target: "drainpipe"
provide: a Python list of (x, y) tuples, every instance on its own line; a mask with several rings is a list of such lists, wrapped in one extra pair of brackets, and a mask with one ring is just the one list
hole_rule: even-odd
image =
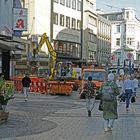
[(54, 23), (53, 19), (53, 15), (54, 11), (53, 12), (54, 8), (54, 2), (55, 1), (51, 0), (50, 4), (51, 4), (50, 18), (51, 19), (50, 22), (50, 42), (54, 41), (53, 40), (53, 23)]
[(83, 11), (84, 7), (83, 9), (84, 3), (83, 5), (83, 0), (81, 0), (81, 56), (80, 54), (81, 58), (81, 62), (83, 58), (83, 53), (82, 55), (83, 51)]

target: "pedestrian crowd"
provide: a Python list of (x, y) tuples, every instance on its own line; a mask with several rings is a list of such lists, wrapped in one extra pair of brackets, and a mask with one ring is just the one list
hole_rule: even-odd
[[(130, 102), (134, 103), (136, 100), (138, 89), (138, 80), (135, 75), (115, 76), (113, 73), (109, 73), (106, 80), (102, 83), (101, 87), (98, 89), (98, 93), (96, 92), (97, 90), (96, 84), (94, 83), (92, 79), (94, 77), (90, 76), (88, 77), (87, 82), (82, 83), (80, 89), (80, 93), (81, 93), (80, 97), (85, 99), (86, 103), (86, 107), (87, 111), (89, 117), (91, 117), (92, 111), (94, 107), (94, 104), (96, 99), (100, 100), (99, 106), (98, 109), (103, 112), (104, 126), (104, 130), (105, 132), (112, 131), (115, 120), (118, 118), (118, 114), (117, 109), (119, 103), (121, 102), (125, 102), (126, 111), (129, 111), (130, 109)], [(22, 80), (23, 90), (25, 100), (26, 102), (28, 98), (29, 88), (30, 88), (31, 80), (28, 74), (25, 74), (25, 75)]]
[[(126, 111), (130, 111), (130, 102), (132, 103), (136, 102), (137, 95), (138, 89), (138, 80), (135, 75), (129, 75), (121, 76), (123, 75), (116, 76), (112, 73), (109, 73), (106, 82), (105, 80), (96, 94), (96, 85), (92, 82), (92, 78), (91, 76), (89, 77), (87, 82), (85, 83), (84, 84), (83, 89), (81, 93), (81, 97), (85, 96), (86, 102), (86, 106), (89, 118), (91, 116), (91, 112), (94, 106), (94, 98), (96, 101), (96, 99), (100, 100), (99, 106), (98, 109), (102, 111), (103, 111), (104, 126), (104, 130), (105, 132), (112, 131), (114, 123), (114, 122), (118, 117), (117, 107), (121, 102), (125, 102), (125, 105)], [(90, 95), (91, 94), (93, 95)]]

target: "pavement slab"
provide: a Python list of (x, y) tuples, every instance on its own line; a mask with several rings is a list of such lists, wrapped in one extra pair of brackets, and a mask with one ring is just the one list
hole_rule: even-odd
[(85, 99), (80, 100), (78, 95), (75, 91), (71, 96), (54, 96), (38, 94), (37, 95), (32, 93), (29, 97), (29, 100), (26, 102), (24, 102), (23, 94), (15, 94), (15, 99), (10, 101), (8, 104), (7, 109), (9, 111), (10, 115), (7, 123), (0, 125), (0, 140), (140, 140), (140, 93), (138, 94), (138, 98), (136, 99), (136, 103), (130, 103), (130, 111), (125, 111), (125, 103), (119, 103), (118, 108), (118, 112), (119, 116), (114, 125), (113, 131), (105, 133), (103, 127), (103, 122), (102, 111), (98, 110), (99, 101), (95, 101), (95, 106), (93, 111), (91, 117), (88, 117), (85, 106)]

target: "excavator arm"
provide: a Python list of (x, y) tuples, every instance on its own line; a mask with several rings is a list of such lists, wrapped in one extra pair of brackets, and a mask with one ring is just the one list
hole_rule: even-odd
[(49, 78), (51, 80), (55, 74), (55, 68), (57, 55), (52, 46), (46, 34), (45, 32), (41, 37), (41, 40), (40, 41), (37, 49), (38, 49), (39, 52), (45, 42), (46, 44), (46, 45), (50, 54), (52, 58), (52, 65), (50, 69), (50, 73)]

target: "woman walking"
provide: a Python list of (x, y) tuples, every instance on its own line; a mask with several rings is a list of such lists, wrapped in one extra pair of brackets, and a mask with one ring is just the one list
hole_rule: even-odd
[(102, 96), (103, 107), (103, 111), (104, 125), (104, 130), (105, 132), (110, 131), (112, 130), (115, 119), (119, 118), (118, 117), (117, 110), (117, 101), (116, 96), (119, 95), (119, 89), (117, 85), (114, 81), (114, 77), (115, 77), (111, 72), (108, 76), (108, 80), (102, 84), (101, 89), (100, 87), (100, 92)]

